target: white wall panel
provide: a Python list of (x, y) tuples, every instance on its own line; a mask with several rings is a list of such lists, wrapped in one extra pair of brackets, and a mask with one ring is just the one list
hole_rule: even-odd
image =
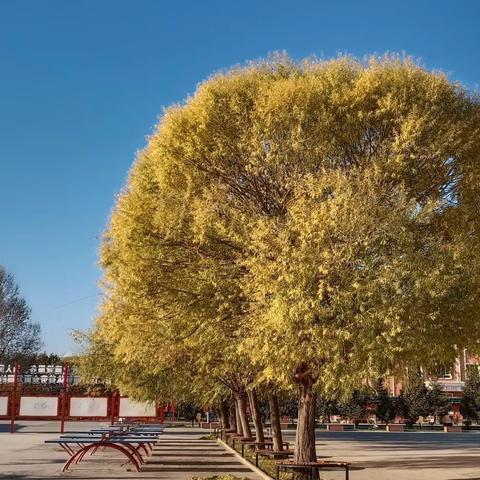
[(10, 397), (4, 396), (2, 397), (0, 397), (0, 415), (7, 415), (8, 409), (8, 398)]
[(58, 397), (44, 397), (22, 396), (20, 400), (20, 416), (58, 416)]
[(85, 397), (72, 397), (70, 400), (70, 410), (69, 415), (73, 417), (107, 417), (108, 398), (102, 397), (93, 398)]
[(127, 398), (121, 398), (120, 401), (119, 417), (156, 417), (156, 408), (154, 403), (136, 402)]

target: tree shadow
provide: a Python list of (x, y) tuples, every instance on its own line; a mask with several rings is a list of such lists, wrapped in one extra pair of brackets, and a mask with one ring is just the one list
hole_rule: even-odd
[(438, 455), (440, 456), (416, 457), (403, 457), (392, 459), (376, 459), (354, 462), (358, 465), (367, 468), (392, 468), (405, 470), (418, 469), (447, 469), (470, 468), (474, 468), (478, 469), (480, 463), (480, 459), (475, 456), (466, 456), (462, 455), (454, 456), (448, 456)]

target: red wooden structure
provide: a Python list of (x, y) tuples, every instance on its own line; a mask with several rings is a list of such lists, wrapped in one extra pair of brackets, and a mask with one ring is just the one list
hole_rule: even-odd
[(15, 420), (60, 420), (60, 431), (64, 433), (66, 421), (109, 421), (113, 422), (120, 418), (162, 423), (166, 412), (175, 414), (174, 404), (158, 402), (152, 404), (136, 402), (115, 392), (107, 395), (97, 396), (70, 394), (69, 387), (69, 381), (71, 369), (65, 364), (62, 368), (62, 384), (60, 392), (49, 394), (28, 393), (22, 391), (22, 379), (26, 374), (20, 374), (20, 368), (18, 364), (13, 368), (13, 375), (9, 374), (8, 390), (0, 394), (0, 419), (10, 419), (10, 432), (15, 433)]

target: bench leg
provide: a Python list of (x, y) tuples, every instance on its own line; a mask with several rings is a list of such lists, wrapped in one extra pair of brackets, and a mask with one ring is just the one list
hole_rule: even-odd
[[(142, 450), (144, 451), (146, 456), (150, 455), (149, 454), (149, 450), (146, 445), (147, 444), (139, 444), (138, 447), (135, 448), (135, 450), (141, 457), (140, 450), (140, 449), (144, 449)], [(143, 458), (142, 459), (143, 461)]]
[(121, 447), (128, 451), (134, 456), (135, 456), (139, 465), (140, 465), (146, 462), (144, 460), (138, 449), (133, 446), (134, 445), (127, 443), (125, 443), (121, 445)]
[[(74, 463), (77, 464), (81, 461), (86, 454), (87, 453), (87, 449), (83, 449), (85, 450), (80, 454), (77, 457)], [(92, 456), (96, 451), (98, 447), (97, 448), (93, 447), (91, 447), (90, 450), (90, 456)]]
[(60, 446), (66, 451), (69, 456), (73, 456), (75, 453), (75, 451), (70, 447), (66, 444), (64, 444), (60, 443)]
[[(86, 446), (85, 446), (78, 451), (67, 461), (62, 469), (62, 473), (63, 472), (67, 471), (71, 464), (75, 462), (76, 463), (81, 461), (85, 455), (89, 450), (98, 449), (99, 444), (91, 444)], [(102, 444), (102, 447), (108, 448), (112, 448), (119, 451), (125, 455), (134, 466), (139, 473), (140, 469), (140, 465), (135, 455), (130, 452), (125, 448), (117, 444), (109, 443), (107, 444)]]
[(71, 464), (74, 463), (78, 463), (81, 459), (86, 454), (88, 450), (91, 450), (94, 445), (90, 445), (82, 446), (64, 465), (62, 469), (62, 473), (63, 472), (67, 471)]

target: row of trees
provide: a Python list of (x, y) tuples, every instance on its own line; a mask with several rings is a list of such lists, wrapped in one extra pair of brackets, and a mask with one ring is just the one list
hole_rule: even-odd
[[(34, 364), (49, 365), (61, 364), (63, 360), (56, 354), (42, 351), (43, 344), (40, 325), (39, 323), (32, 321), (32, 312), (26, 300), (21, 294), (19, 286), (13, 275), (0, 265), (0, 364), (11, 365), (19, 364), (22, 372)], [(42, 387), (30, 387), (30, 390)]]
[(246, 437), (251, 435), (245, 412), (248, 401), (260, 439), (258, 394), (268, 397), (276, 449), (281, 449), (278, 421), (278, 394), (295, 392), (298, 400), (298, 422), (294, 460), (304, 462), (315, 460), (315, 420), (317, 396), (346, 398), (367, 381), (422, 368), (434, 370), (438, 365), (453, 362), (459, 347), (478, 351), (479, 272), (480, 100), (441, 74), (429, 72), (407, 59), (387, 58), (359, 62), (351, 58), (298, 62), (280, 57), (224, 72), (205, 81), (185, 103), (168, 108), (145, 149), (141, 152), (119, 197), (101, 248), (105, 300), (87, 346), (82, 367), (86, 377), (108, 379), (129, 394), (140, 399), (174, 398), (217, 403), (226, 425), (228, 417)]
[[(332, 416), (339, 416), (346, 420), (358, 423), (365, 421), (374, 414), (379, 421), (389, 424), (399, 417), (410, 426), (418, 422), (421, 418), (432, 417), (439, 423), (453, 410), (451, 399), (442, 390), (440, 384), (433, 382), (426, 383), (422, 375), (418, 373), (408, 377), (404, 388), (398, 397), (392, 396), (386, 387), (383, 380), (379, 379), (372, 387), (353, 391), (349, 397), (343, 400), (329, 399), (318, 395), (317, 400), (317, 407), (316, 416), (322, 421), (330, 422)], [(472, 368), (469, 372), (461, 399), (461, 412), (466, 420), (480, 421), (480, 374), (478, 368)], [(289, 417), (293, 420), (297, 414), (297, 400), (296, 395), (280, 395), (279, 404), (279, 412), (282, 417)], [(268, 403), (260, 394), (259, 399), (260, 412), (263, 419), (269, 418), (270, 413)], [(195, 412), (201, 411), (201, 406), (194, 407), (190, 405), (191, 410)]]
[(442, 392), (441, 388), (438, 384), (434, 383), (427, 387), (423, 379), (419, 374), (410, 378), (405, 388), (397, 398), (389, 397), (383, 386), (377, 388), (378, 396), (378, 405), (376, 411), (377, 417), (381, 420), (387, 423), (391, 422), (398, 416), (403, 418), (407, 424), (414, 424), (422, 417), (433, 416), (437, 422), (441, 422), (443, 417), (448, 414), (452, 406), (447, 396)]
[[(439, 383), (431, 382), (428, 387), (421, 374), (409, 376), (404, 388), (398, 397), (391, 396), (383, 381), (378, 379), (373, 390), (355, 391), (347, 401), (340, 402), (319, 398), (317, 412), (320, 417), (328, 421), (331, 415), (338, 415), (355, 422), (365, 420), (369, 414), (375, 414), (377, 418), (386, 423), (392, 423), (396, 417), (401, 417), (408, 424), (413, 424), (419, 421), (420, 417), (432, 416), (439, 422), (452, 410), (452, 404), (448, 396), (444, 394)], [(472, 367), (468, 373), (461, 399), (460, 412), (466, 420), (473, 420), (478, 422), (480, 418), (480, 374), (477, 367)]]
[[(368, 415), (374, 413), (379, 420), (386, 423), (392, 423), (396, 417), (400, 417), (408, 424), (413, 424), (419, 421), (420, 417), (433, 416), (439, 423), (452, 409), (452, 405), (448, 396), (443, 393), (440, 385), (434, 382), (427, 386), (422, 376), (418, 374), (409, 377), (404, 388), (398, 397), (392, 397), (389, 393), (382, 380), (377, 381), (372, 390), (354, 391), (347, 401), (338, 401), (326, 399), (319, 397), (317, 404), (317, 414), (322, 420), (330, 421), (330, 416), (337, 415), (354, 422), (365, 421)], [(461, 399), (460, 412), (465, 420), (480, 422), (480, 373), (478, 367), (472, 367), (468, 373)]]
[(42, 343), (40, 325), (31, 320), (31, 310), (26, 301), (20, 293), (19, 287), (12, 274), (7, 272), (0, 264), (0, 363), (9, 364), (19, 363), (24, 367), (30, 365), (39, 353), (42, 347)]
[(441, 390), (440, 386), (434, 383), (427, 387), (421, 375), (412, 375), (408, 380), (405, 388), (398, 397), (391, 397), (382, 380), (378, 380), (371, 390), (355, 391), (347, 400), (341, 401), (330, 400), (319, 398), (317, 413), (322, 420), (329, 422), (332, 415), (337, 415), (355, 423), (367, 420), (368, 416), (375, 414), (381, 422), (390, 423), (400, 416), (408, 424), (414, 424), (422, 417), (433, 416), (440, 421), (452, 408), (448, 398)]

